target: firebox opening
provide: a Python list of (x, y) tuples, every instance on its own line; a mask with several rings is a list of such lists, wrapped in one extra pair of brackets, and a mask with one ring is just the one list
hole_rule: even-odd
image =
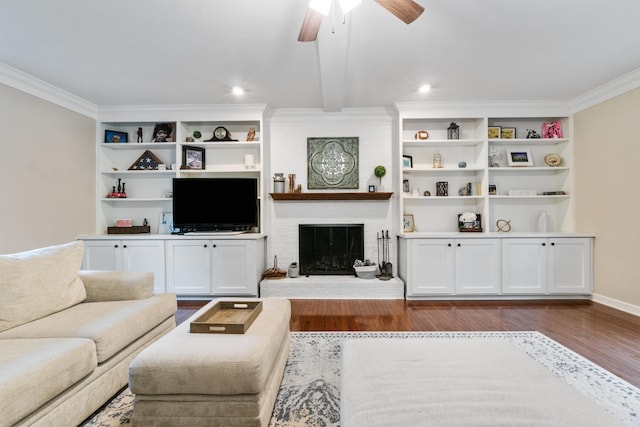
[(300, 224), (299, 229), (299, 258), (301, 275), (354, 275), (353, 264), (355, 260), (364, 258), (364, 224)]

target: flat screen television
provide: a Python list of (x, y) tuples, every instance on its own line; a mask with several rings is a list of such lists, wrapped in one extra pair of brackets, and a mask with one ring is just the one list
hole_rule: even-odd
[(258, 226), (259, 209), (258, 194), (258, 181), (254, 178), (173, 178), (173, 226), (181, 233), (227, 231), (249, 231)]

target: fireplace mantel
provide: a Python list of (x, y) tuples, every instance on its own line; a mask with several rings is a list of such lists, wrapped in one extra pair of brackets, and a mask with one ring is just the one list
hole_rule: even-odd
[(294, 192), (290, 193), (269, 193), (274, 201), (320, 201), (343, 200), (359, 201), (374, 200), (388, 200), (392, 196), (393, 192), (313, 192), (299, 193)]

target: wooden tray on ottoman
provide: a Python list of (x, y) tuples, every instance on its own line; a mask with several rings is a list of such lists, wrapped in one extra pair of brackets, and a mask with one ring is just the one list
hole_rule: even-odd
[(262, 301), (242, 301), (219, 301), (190, 324), (190, 333), (197, 333), (243, 334), (247, 331), (256, 318), (262, 310)]

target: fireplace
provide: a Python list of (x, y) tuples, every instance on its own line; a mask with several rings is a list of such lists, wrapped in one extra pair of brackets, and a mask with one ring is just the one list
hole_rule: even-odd
[(354, 275), (353, 264), (355, 260), (364, 258), (364, 224), (300, 224), (299, 229), (299, 259), (301, 275)]

